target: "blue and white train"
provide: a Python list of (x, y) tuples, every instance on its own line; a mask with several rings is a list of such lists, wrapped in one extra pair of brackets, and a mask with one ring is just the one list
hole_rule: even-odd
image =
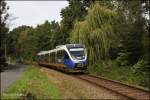
[(54, 68), (61, 69), (67, 71), (65, 70), (72, 72), (70, 71), (77, 72), (82, 72), (86, 70), (87, 66), (87, 52), (85, 46), (81, 44), (68, 44), (64, 45), (56, 46), (56, 48), (52, 50), (46, 51), (42, 51), (37, 54), (38, 58), (38, 63), (41, 65), (46, 65), (50, 66)]

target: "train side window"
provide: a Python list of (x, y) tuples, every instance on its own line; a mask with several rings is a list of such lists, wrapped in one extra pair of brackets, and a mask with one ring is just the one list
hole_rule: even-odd
[(53, 61), (55, 64), (56, 60), (56, 52), (51, 53), (53, 54)]
[(62, 51), (58, 51), (57, 54), (57, 58), (60, 59), (62, 58)]
[(51, 58), (49, 58), (51, 63), (52, 61), (53, 63), (53, 52), (52, 54), (51, 52), (49, 57)]

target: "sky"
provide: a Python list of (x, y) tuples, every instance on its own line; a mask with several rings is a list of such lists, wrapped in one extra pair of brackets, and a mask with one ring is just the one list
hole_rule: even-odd
[(11, 20), (9, 24), (10, 30), (12, 30), (12, 29), (22, 25), (26, 25), (36, 27), (37, 24), (42, 24), (46, 20), (50, 21), (55, 20), (59, 22), (60, 22), (61, 18), (60, 13), (61, 9), (66, 7), (67, 5), (68, 7), (68, 2), (63, 0), (59, 0), (61, 1), (7, 1), (7, 4), (9, 7), (8, 13), (12, 16), (9, 18), (14, 20)]

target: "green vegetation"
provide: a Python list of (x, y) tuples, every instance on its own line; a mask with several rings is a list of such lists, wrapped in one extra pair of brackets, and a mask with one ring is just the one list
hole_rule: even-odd
[[(115, 39), (113, 37), (115, 33), (113, 32), (112, 21), (115, 20), (116, 16), (116, 15), (115, 11), (113, 11), (103, 6), (100, 6), (100, 4), (96, 3), (89, 11), (85, 21), (79, 22), (76, 23), (74, 28), (71, 34), (70, 35), (70, 39), (72, 43), (81, 43), (86, 45), (88, 52), (89, 59), (92, 64), (96, 63), (97, 61), (104, 60), (108, 59), (109, 54), (108, 53), (113, 41), (111, 40)], [(98, 54), (100, 55), (97, 55)]]
[(1, 17), (0, 21), (1, 19), (0, 24), (1, 29), (0, 30), (1, 42), (0, 49), (4, 49), (5, 47), (7, 34), (9, 30), (8, 26), (7, 28), (7, 23), (6, 23), (9, 17), (9, 13), (7, 12), (9, 9), (9, 7), (5, 1), (6, 0), (1, 0), (0, 5), (0, 19)]
[(27, 98), (34, 99), (45, 99), (43, 98), (48, 99), (46, 98), (52, 99), (56, 99), (60, 98), (59, 92), (58, 91), (55, 87), (41, 71), (40, 73), (40, 70), (35, 66), (28, 66), (28, 67), (21, 78), (16, 82), (9, 87), (8, 88), (4, 93), (3, 93), (1, 98), (4, 99), (17, 99), (26, 98), (20, 95), (26, 95), (27, 93), (31, 95)]
[(92, 65), (88, 67), (88, 70), (90, 74), (98, 76), (104, 77), (108, 79), (112, 79), (115, 80), (131, 85), (140, 86), (150, 89), (150, 83), (149, 74), (140, 72), (137, 73), (134, 68), (133, 68), (130, 66), (121, 67), (116, 65), (114, 62), (110, 61), (109, 62), (97, 63), (99, 64)]
[(1, 65), (0, 72), (1, 70), (2, 69), (4, 69), (1, 67), (5, 67), (6, 65), (6, 55), (5, 57), (6, 53), (6, 49), (5, 51), (6, 46), (7, 34), (9, 30), (8, 26), (6, 22), (8, 21), (9, 15), (7, 11), (9, 10), (9, 7), (5, 1), (6, 0), (1, 0), (0, 3), (0, 61)]
[[(55, 48), (56, 44), (58, 45), (64, 42), (63, 34), (61, 34), (60, 26), (59, 26), (58, 22), (52, 21), (51, 23), (47, 21), (44, 22), (46, 23), (37, 26), (37, 27), (33, 29), (32, 27), (26, 26), (21, 26), (16, 28), (9, 33), (8, 39), (7, 44), (8, 42), (8, 53), (9, 55), (18, 59), (22, 59), (25, 60), (27, 59), (32, 61), (36, 59), (35, 55), (39, 52), (45, 50), (47, 50)], [(60, 39), (59, 40), (59, 41), (56, 40)]]
[(93, 0), (68, 0), (69, 6), (66, 7), (62, 9), (60, 13), (62, 17), (61, 23), (62, 27), (62, 30), (65, 34), (66, 42), (69, 42), (68, 38), (71, 31), (72, 31), (75, 21), (80, 21), (84, 20), (84, 18), (87, 14), (88, 10), (86, 9), (90, 7), (89, 6), (95, 1)]

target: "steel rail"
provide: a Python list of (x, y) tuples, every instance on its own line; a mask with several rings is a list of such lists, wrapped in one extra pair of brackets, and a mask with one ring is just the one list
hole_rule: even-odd
[(83, 75), (72, 75), (76, 78), (83, 80), (99, 87), (101, 87), (113, 92), (114, 92), (128, 98), (129, 99), (146, 99), (150, 100), (150, 91), (145, 89), (140, 88), (129, 85), (116, 81), (108, 79), (101, 77), (97, 77), (92, 75), (88, 75), (87, 74)]

